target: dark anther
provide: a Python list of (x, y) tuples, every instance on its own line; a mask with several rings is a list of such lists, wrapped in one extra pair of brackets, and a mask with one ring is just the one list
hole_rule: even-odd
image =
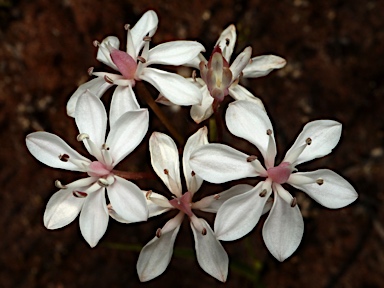
[(252, 154), (251, 156), (247, 157), (246, 161), (247, 159), (247, 162), (252, 162), (257, 159), (257, 156), (253, 155)]
[(104, 79), (105, 81), (110, 84), (113, 84), (113, 80), (109, 77), (106, 75), (105, 74)]
[(263, 189), (259, 194), (260, 197), (265, 197), (267, 193), (267, 190), (265, 189)]
[(271, 129), (269, 129), (266, 131), (267, 135), (272, 135), (272, 133), (273, 133)]
[(144, 38), (143, 36), (143, 41), (151, 41), (151, 37), (147, 36), (145, 36)]
[(156, 232), (156, 237), (159, 238), (161, 237), (161, 228), (158, 228)]
[(221, 194), (216, 194), (212, 197), (216, 200), (219, 200), (221, 196), (219, 195)]
[(168, 169), (164, 169), (164, 174), (168, 175), (169, 173)]
[(229, 46), (230, 43), (230, 39), (228, 38), (225, 39), (226, 45), (227, 46)]
[(149, 200), (152, 193), (152, 190), (150, 190), (146, 192), (146, 199), (148, 199)]
[(87, 73), (90, 75), (88, 76), (92, 76), (94, 69), (94, 67), (90, 67), (87, 71)]
[(202, 233), (202, 235), (206, 235), (207, 233), (207, 232), (206, 228), (203, 228)]
[(73, 191), (73, 196), (74, 196), (78, 198), (83, 198), (87, 197), (88, 194), (84, 192), (78, 191)]
[(137, 59), (142, 63), (146, 63), (146, 59), (141, 56), (138, 56)]
[(193, 171), (191, 173), (192, 178), (193, 177), (197, 174)]
[(291, 202), (291, 207), (295, 207), (297, 204), (297, 199), (298, 198), (294, 197)]
[(69, 158), (70, 158), (69, 155), (65, 154), (60, 154), (59, 157), (60, 160), (64, 162), (68, 162)]
[(311, 138), (307, 138), (306, 140), (306, 144), (309, 145), (311, 145), (312, 141), (312, 139)]
[(316, 180), (316, 183), (319, 185), (323, 185), (324, 181), (324, 180), (320, 178)]

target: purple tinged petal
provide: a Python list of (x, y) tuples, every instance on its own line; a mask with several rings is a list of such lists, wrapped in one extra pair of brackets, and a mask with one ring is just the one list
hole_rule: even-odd
[(129, 111), (125, 113), (121, 116), (117, 120), (112, 126), (106, 141), (106, 143), (109, 148), (110, 155), (112, 156), (114, 167), (118, 163), (133, 151), (142, 141), (147, 132), (149, 123), (149, 115), (147, 109), (142, 109), (135, 111)]
[[(337, 144), (339, 141), (341, 136), (342, 126), (339, 122), (331, 120), (316, 120), (306, 124), (293, 145), (286, 154), (285, 159), (281, 162), (290, 162), (293, 166), (321, 157), (328, 155)], [(295, 152), (303, 145), (307, 145), (298, 157)]]
[(247, 65), (250, 61), (251, 56), (252, 52), (252, 48), (250, 47), (246, 47), (243, 52), (239, 54), (233, 62), (230, 67), (230, 69), (232, 73), (232, 81), (235, 81), (241, 74), (243, 70)]
[[(273, 149), (268, 149), (270, 138), (271, 136), (273, 141), (272, 146), (276, 146), (274, 142), (273, 128), (270, 119), (264, 110), (258, 105), (252, 102), (239, 100), (231, 103), (228, 108), (226, 114), (226, 123), (229, 130), (235, 136), (243, 138), (256, 146), (260, 151), (264, 159), (273, 162), (276, 154), (276, 149), (272, 152)], [(272, 133), (269, 137), (268, 131)]]
[[(160, 237), (155, 237), (149, 242), (144, 246), (140, 253), (136, 268), (140, 281), (145, 282), (150, 280), (162, 274), (166, 269), (171, 259), (173, 252), (174, 243), (179, 230), (181, 222), (185, 214), (179, 211), (179, 214), (167, 222), (162, 230)], [(166, 229), (165, 230), (166, 226), (172, 226), (172, 229)]]
[(303, 236), (304, 228), (304, 223), (298, 204), (293, 207), (281, 198), (278, 193), (275, 193), (274, 202), (272, 208), (263, 228), (262, 233), (265, 244), (272, 255), (281, 262), (292, 255), (299, 245)]
[[(80, 133), (84, 133), (89, 135), (89, 139), (95, 144), (97, 148), (101, 149), (105, 141), (105, 136), (107, 124), (107, 115), (103, 104), (100, 99), (87, 90), (84, 94), (80, 96), (77, 102), (75, 113), (75, 118), (76, 124)], [(84, 143), (87, 149), (92, 155), (91, 150), (85, 141)]]
[(208, 131), (206, 127), (204, 126), (188, 138), (187, 142), (185, 145), (183, 155), (183, 169), (184, 175), (186, 182), (188, 191), (192, 193), (192, 194), (199, 190), (202, 184), (203, 179), (194, 173), (189, 164), (190, 160), (190, 156), (194, 150), (204, 145), (208, 144), (208, 136), (207, 138)]
[(67, 225), (73, 221), (77, 217), (80, 212), (84, 202), (86, 198), (78, 198), (73, 195), (73, 189), (62, 189), (52, 195), (47, 204), (44, 214), (44, 224), (46, 228), (51, 229), (56, 229), (61, 228)]
[(186, 79), (178, 74), (166, 72), (161, 70), (147, 67), (143, 69), (142, 75), (139, 75), (140, 79), (148, 82), (154, 86), (161, 94), (173, 103), (178, 105), (185, 106), (200, 104), (202, 100), (202, 95), (199, 88), (191, 83)]
[(91, 80), (79, 86), (78, 88), (73, 94), (70, 98), (68, 102), (66, 107), (68, 116), (73, 117), (75, 117), (75, 111), (78, 98), (86, 91), (88, 90), (96, 96), (100, 98), (104, 93), (109, 88), (114, 85), (105, 81), (103, 77), (98, 77), (96, 78)]
[[(336, 209), (344, 207), (350, 204), (356, 200), (358, 196), (356, 191), (351, 184), (338, 174), (328, 169), (321, 169), (311, 172), (295, 173), (288, 179), (287, 183), (300, 190), (306, 193), (318, 203), (330, 209)], [(313, 180), (310, 183), (309, 180)]]
[(199, 218), (201, 224), (205, 229), (206, 233), (204, 236), (201, 231), (195, 228), (192, 222), (190, 224), (193, 232), (195, 243), (195, 248), (196, 252), (197, 260), (201, 268), (207, 273), (222, 282), (225, 282), (227, 278), (229, 261), (228, 256), (226, 252), (221, 244), (217, 239), (214, 233), (207, 222), (203, 219)]
[(105, 188), (102, 188), (92, 193), (89, 193), (85, 200), (83, 207), (80, 214), (80, 229), (82, 234), (84, 238), (92, 248), (95, 247), (101, 238), (105, 234), (108, 224), (109, 218), (108, 211), (106, 203), (105, 194)]
[(151, 158), (151, 163), (154, 170), (171, 192), (178, 197), (182, 197), (182, 191), (180, 173), (179, 156), (178, 151), (176, 145), (172, 139), (168, 135), (158, 132), (153, 132), (149, 140), (149, 147)]
[(53, 134), (46, 132), (36, 132), (29, 134), (26, 138), (26, 145), (31, 154), (38, 160), (46, 165), (50, 167), (57, 168), (74, 171), (85, 171), (87, 167), (76, 165), (71, 161), (60, 160), (60, 156), (66, 155), (72, 160), (79, 160), (80, 162), (84, 162), (84, 164), (90, 163), (90, 160), (82, 156), (59, 137)]
[(145, 196), (138, 186), (131, 182), (127, 180), (117, 176), (115, 176), (115, 182), (111, 185), (107, 187), (107, 191), (108, 197), (112, 206), (116, 213), (124, 219), (129, 222), (135, 222), (146, 221), (148, 217), (148, 211), (147, 202)]
[(204, 46), (200, 43), (195, 41), (183, 41), (173, 41), (160, 44), (149, 50), (148, 57), (146, 65), (156, 64), (171, 65), (177, 66), (182, 65), (191, 61), (198, 56), (200, 52), (204, 52), (205, 50)]
[(250, 177), (255, 177), (259, 175), (250, 162), (247, 162), (248, 155), (245, 154), (229, 146), (221, 144), (207, 144), (193, 152), (190, 159), (190, 164), (193, 171), (205, 180), (212, 183), (223, 183), (228, 181)]
[(217, 213), (215, 220), (214, 229), (217, 236), (217, 239), (227, 241), (232, 241), (240, 238), (248, 234), (255, 227), (263, 213), (263, 209), (271, 193), (270, 189), (264, 197), (260, 196), (262, 189), (263, 181), (258, 183), (258, 185), (249, 191), (233, 197), (223, 203)]
[(110, 127), (114, 126), (115, 122), (126, 112), (131, 111), (135, 111), (141, 109), (138, 103), (134, 92), (131, 86), (117, 86), (114, 92), (112, 97), (110, 111), (109, 115)]
[(262, 55), (264, 56), (260, 56), (252, 58), (250, 63), (243, 69), (243, 77), (250, 78), (256, 78), (264, 76), (270, 73), (272, 70), (277, 69), (283, 68), (286, 64), (286, 60), (278, 56), (272, 55)]

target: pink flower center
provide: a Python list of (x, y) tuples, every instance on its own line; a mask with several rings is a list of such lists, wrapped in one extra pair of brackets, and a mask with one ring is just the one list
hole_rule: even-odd
[(137, 67), (137, 63), (128, 53), (121, 51), (117, 49), (113, 49), (111, 53), (110, 54), (112, 60), (119, 70), (120, 72), (126, 79), (133, 80), (134, 78)]
[(286, 183), (292, 172), (291, 165), (289, 162), (282, 162), (281, 164), (275, 167), (267, 169), (268, 177), (272, 179), (273, 182), (280, 184)]
[(106, 168), (104, 164), (98, 161), (93, 161), (88, 167), (87, 172), (89, 176), (94, 177), (101, 177), (110, 174), (110, 170)]
[(190, 217), (194, 214), (193, 213), (191, 209), (192, 193), (190, 192), (185, 192), (181, 197), (173, 199), (169, 201), (172, 206), (179, 210), (183, 212)]

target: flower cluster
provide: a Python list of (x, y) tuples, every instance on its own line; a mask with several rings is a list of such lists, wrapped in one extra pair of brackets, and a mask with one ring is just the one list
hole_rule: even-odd
[[(311, 172), (298, 172), (297, 165), (328, 155), (341, 139), (341, 124), (333, 120), (318, 120), (307, 123), (279, 165), (274, 162), (277, 152), (273, 127), (261, 100), (240, 84), (242, 77), (258, 78), (286, 65), (284, 58), (273, 55), (251, 57), (252, 47), (247, 47), (230, 63), (236, 40), (236, 28), (232, 24), (222, 32), (208, 60), (201, 53), (206, 51), (203, 45), (195, 41), (172, 41), (150, 48), (150, 42), (157, 29), (158, 19), (155, 11), (147, 11), (132, 28), (126, 24), (127, 42), (125, 51), (120, 50), (120, 40), (112, 35), (100, 42), (95, 41), (97, 59), (119, 73), (88, 71), (95, 78), (79, 86), (68, 101), (67, 114), (73, 117), (79, 131), (77, 140), (83, 143), (92, 159), (85, 158), (59, 137), (47, 132), (34, 132), (26, 136), (26, 146), (36, 159), (50, 167), (82, 172), (84, 177), (66, 185), (56, 179), (55, 185), (59, 190), (50, 197), (44, 215), (44, 225), (49, 229), (61, 228), (72, 222), (79, 215), (81, 233), (91, 247), (96, 246), (106, 231), (110, 217), (122, 223), (142, 222), (173, 209), (178, 213), (154, 233), (154, 237), (142, 249), (137, 262), (137, 271), (141, 281), (148, 281), (163, 273), (171, 260), (174, 244), (184, 218), (188, 218), (194, 237), (197, 261), (205, 272), (224, 283), (227, 279), (229, 258), (220, 241), (232, 241), (245, 236), (256, 226), (262, 215), (269, 212), (261, 232), (267, 248), (276, 259), (283, 261), (294, 253), (301, 241), (304, 231), (304, 222), (296, 198), (285, 189), (288, 184), (304, 192), (320, 204), (331, 209), (345, 207), (357, 199), (357, 193), (349, 182), (331, 170), (321, 169)], [(190, 115), (197, 125), (215, 115), (218, 122), (223, 99), (228, 95), (233, 98), (226, 111), (225, 122), (230, 133), (255, 145), (262, 155), (262, 162), (254, 155), (244, 153), (221, 143), (208, 143), (208, 130), (205, 126), (197, 127), (184, 146), (181, 160), (185, 184), (185, 189), (180, 174), (179, 150), (173, 139), (164, 133), (153, 132), (149, 139), (149, 149), (152, 168), (173, 196), (169, 199), (159, 192), (141, 190), (133, 181), (132, 173), (116, 170), (116, 166), (142, 142), (148, 131), (150, 112), (140, 106), (133, 88), (142, 80), (154, 86), (160, 92), (156, 102), (163, 104), (191, 106)], [(256, 185), (238, 184), (225, 191), (201, 198), (196, 198), (204, 180), (213, 183), (221, 183), (249, 177), (263, 178)], [(155, 64), (193, 67), (192, 77), (188, 78), (150, 66)], [(100, 97), (112, 86), (116, 86), (109, 107), (109, 118)], [(216, 214), (213, 227), (204, 219), (197, 216), (195, 210)]]

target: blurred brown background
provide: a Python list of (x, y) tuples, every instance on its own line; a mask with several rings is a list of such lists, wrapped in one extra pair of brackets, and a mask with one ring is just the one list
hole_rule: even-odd
[[(161, 1), (111, 1), (71, 0), (55, 1), (45, 0), (27, 1), (0, 0), (0, 130), (2, 143), (0, 153), (1, 169), (0, 216), (0, 287), (168, 287), (286, 287), (382, 287), (384, 280), (384, 195), (381, 182), (384, 177), (383, 135), (384, 129), (384, 56), (384, 1), (335, 0), (329, 1), (281, 0), (261, 1), (209, 0), (188, 2), (175, 0)], [(140, 284), (135, 267), (139, 250), (171, 216), (172, 212), (141, 224), (123, 225), (111, 220), (108, 230), (96, 248), (90, 249), (80, 233), (77, 219), (70, 225), (57, 231), (49, 231), (43, 226), (42, 219), (46, 203), (55, 190), (54, 180), (59, 179), (65, 183), (78, 178), (79, 174), (48, 168), (36, 161), (25, 148), (25, 135), (36, 130), (45, 130), (59, 135), (74, 147), (87, 154), (75, 139), (77, 132), (73, 119), (66, 116), (65, 104), (78, 85), (88, 80), (87, 68), (93, 66), (100, 71), (106, 68), (95, 59), (96, 51), (91, 42), (96, 39), (100, 41), (107, 35), (117, 35), (121, 40), (121, 47), (126, 46), (124, 23), (134, 24), (147, 9), (155, 9), (161, 22), (151, 45), (177, 39), (199, 40), (206, 47), (208, 56), (220, 32), (231, 23), (236, 24), (238, 36), (235, 55), (249, 45), (253, 48), (253, 55), (274, 54), (284, 57), (288, 63), (285, 68), (266, 77), (248, 81), (243, 84), (264, 101), (275, 128), (280, 160), (307, 121), (317, 119), (334, 119), (343, 123), (343, 133), (341, 141), (333, 153), (326, 157), (300, 166), (301, 172), (326, 167), (341, 174), (351, 182), (359, 193), (359, 199), (349, 207), (332, 211), (320, 206), (300, 191), (296, 195), (306, 223), (304, 237), (298, 250), (283, 263), (277, 262), (262, 243), (260, 222), (250, 235), (235, 242), (223, 244), (230, 257), (231, 265), (227, 284), (222, 284), (204, 273), (195, 260), (192, 235), (186, 219), (176, 242), (177, 252), (165, 273), (150, 283)], [(167, 132), (152, 114), (152, 125), (146, 139), (138, 149), (121, 164), (121, 170), (151, 171), (146, 141), (153, 130)], [(162, 106), (165, 113), (175, 121), (178, 130), (186, 137), (199, 127), (190, 120), (188, 107), (176, 112)], [(203, 184), (201, 196), (223, 190), (235, 183), (227, 183), (222, 186)], [(139, 187), (164, 192), (165, 187), (156, 181), (137, 181)], [(227, 135), (226, 143), (244, 148), (248, 144)], [(253, 184), (254, 180), (244, 181)]]

